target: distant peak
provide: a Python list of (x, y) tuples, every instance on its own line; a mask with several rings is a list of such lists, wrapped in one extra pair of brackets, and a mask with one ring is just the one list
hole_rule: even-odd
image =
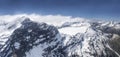
[(22, 24), (24, 24), (31, 21), (30, 18), (23, 16), (25, 17), (21, 17), (25, 20), (22, 21)]

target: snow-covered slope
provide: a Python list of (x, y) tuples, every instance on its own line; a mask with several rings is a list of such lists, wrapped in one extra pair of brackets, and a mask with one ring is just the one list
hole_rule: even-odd
[[(40, 16), (34, 17), (34, 15), (24, 15), (28, 17), (29, 18), (23, 17), (20, 16), (22, 15), (17, 15), (16, 18), (12, 18), (10, 15), (9, 17), (11, 17), (10, 20), (7, 21), (3, 19), (1, 19), (0, 26), (0, 57), (120, 57), (119, 49), (120, 45), (119, 44), (119, 40), (115, 40), (116, 38), (119, 39), (120, 33), (120, 23), (118, 22), (112, 22), (96, 21), (92, 21), (84, 19), (67, 17), (63, 16)], [(9, 16), (4, 16), (4, 18), (6, 18)], [(113, 43), (117, 43), (116, 45)], [(51, 19), (52, 18), (54, 19)], [(46, 20), (43, 20), (44, 19)], [(59, 20), (56, 20), (57, 19)]]
[(120, 35), (120, 29), (119, 31), (118, 27), (120, 24), (116, 22), (115, 22), (112, 24), (107, 24), (112, 22), (99, 22), (101, 21), (95, 22), (91, 21), (87, 21), (81, 22), (78, 21), (74, 22), (74, 24), (71, 24), (58, 29), (60, 33), (65, 34), (64, 36), (65, 40), (63, 41), (65, 46), (70, 46), (66, 48), (67, 53), (68, 57), (72, 57), (70, 56), (74, 57), (74, 56), (78, 57), (76, 56), (81, 57), (115, 57), (119, 56), (118, 52), (117, 54), (112, 50), (108, 47), (109, 41), (112, 37), (113, 34), (117, 34)]

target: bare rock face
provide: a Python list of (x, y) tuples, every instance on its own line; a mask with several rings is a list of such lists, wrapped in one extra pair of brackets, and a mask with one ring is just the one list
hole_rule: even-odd
[(23, 57), (27, 55), (24, 53), (31, 51), (29, 50), (36, 46), (41, 44), (45, 44), (44, 43), (48, 45), (49, 44), (57, 40), (57, 38), (55, 38), (56, 36), (59, 32), (58, 31), (54, 26), (48, 25), (45, 23), (38, 23), (31, 21), (29, 20), (31, 19), (25, 19), (22, 23), (21, 22), (22, 26), (14, 31), (10, 37), (9, 41), (8, 42), (7, 46), (8, 46), (10, 47), (6, 47), (5, 50), (4, 50), (0, 53), (2, 54), (1, 57), (11, 57), (12, 56)]

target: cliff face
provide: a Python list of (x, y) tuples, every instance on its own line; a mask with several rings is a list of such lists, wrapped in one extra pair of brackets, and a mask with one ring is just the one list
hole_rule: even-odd
[[(12, 34), (9, 39), (6, 43), (5, 45), (7, 45), (1, 53), (1, 56), (4, 57), (10, 57), (14, 55), (17, 55), (17, 57), (22, 57), (27, 55), (25, 53), (30, 51), (30, 50), (36, 46), (44, 44), (48, 45), (49, 48), (51, 45), (55, 45), (51, 43), (58, 40), (56, 39), (58, 38), (56, 38), (59, 33), (57, 29), (58, 28), (56, 28), (53, 26), (48, 25), (45, 23), (38, 23), (30, 21), (30, 19), (26, 19), (20, 24), (22, 24), (21, 27), (17, 28)], [(47, 49), (47, 46), (46, 47)]]

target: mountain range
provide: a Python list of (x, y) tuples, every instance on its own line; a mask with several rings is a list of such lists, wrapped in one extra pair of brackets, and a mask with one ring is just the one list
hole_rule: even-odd
[[(4, 20), (0, 22), (0, 57), (120, 57), (120, 22), (112, 21), (98, 21), (94, 20), (78, 19), (70, 19), (66, 20), (62, 19), (59, 21), (56, 19), (55, 21), (53, 18), (52, 22), (49, 22), (49, 20), (45, 20), (48, 22), (37, 21), (36, 19), (32, 19), (28, 17), (21, 17), (9, 22), (5, 21)], [(62, 20), (64, 22), (59, 22)]]

